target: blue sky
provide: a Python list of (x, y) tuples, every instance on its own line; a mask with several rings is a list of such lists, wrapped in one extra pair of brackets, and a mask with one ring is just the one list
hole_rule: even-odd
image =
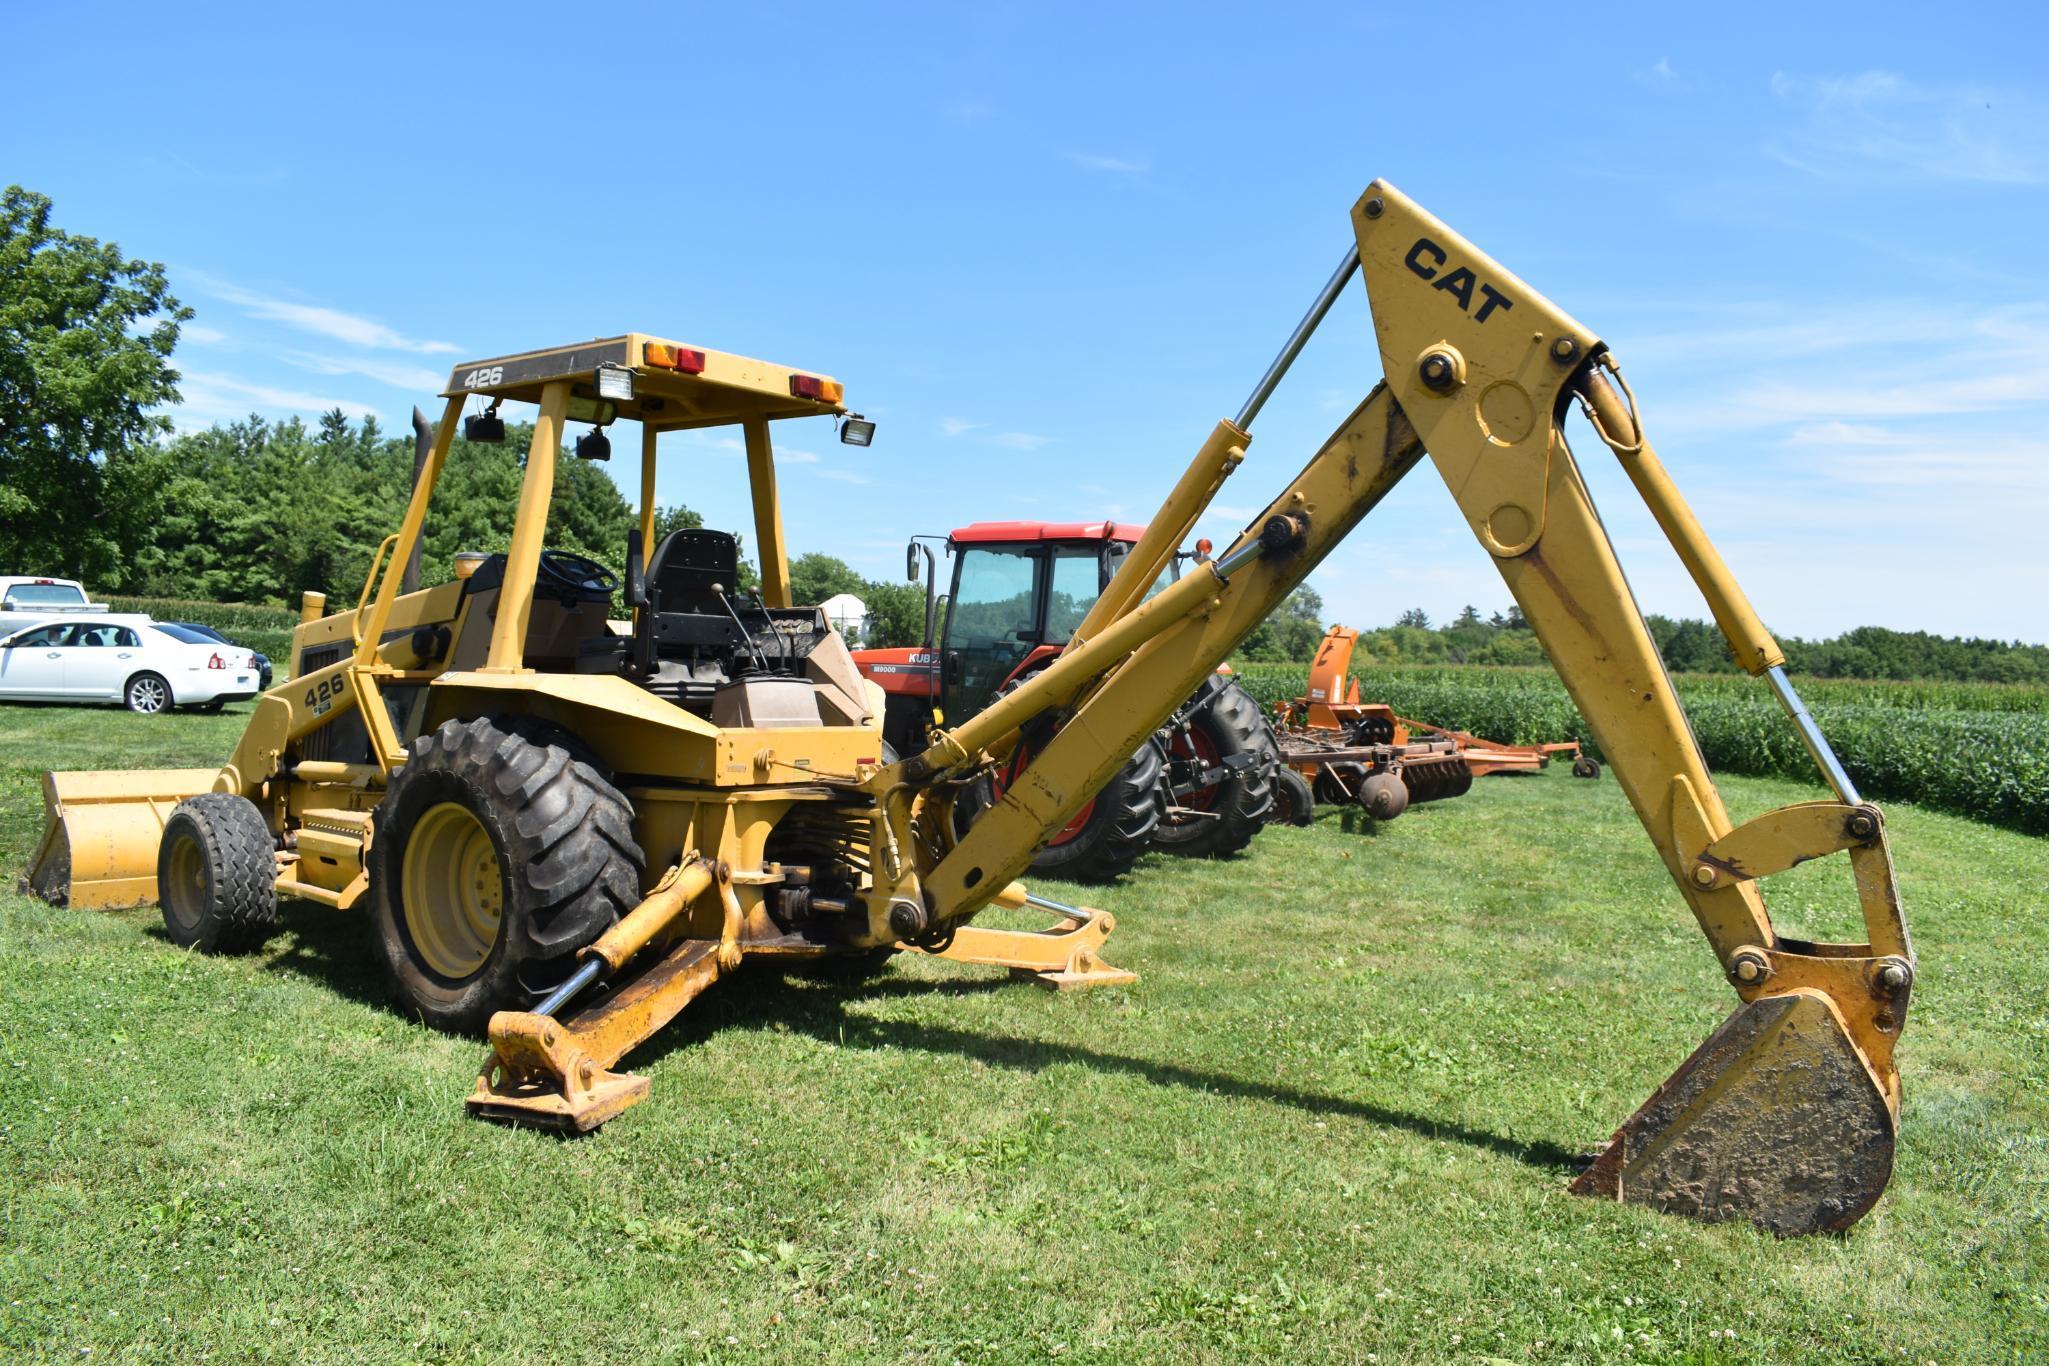
[[(0, 176), (53, 196), (59, 224), (164, 263), (198, 316), (180, 349), (186, 427), (249, 413), (373, 412), (395, 429), (457, 360), (639, 329), (834, 374), (882, 429), (871, 451), (840, 448), (822, 423), (782, 428), (790, 539), (879, 575), (900, 572), (903, 538), (990, 516), (1145, 519), (1214, 421), (1234, 411), (1346, 244), (1348, 208), (1372, 177), (1388, 177), (1609, 340), (1636, 386), (1651, 436), (1770, 623), (1783, 633), (1828, 634), (1861, 623), (2049, 641), (2049, 87), (2040, 68), (2049, 22), (2041, 5), (1349, 6), (413, 6), (114, 7), (6, 2)], [(1314, 575), (1333, 618), (1361, 625), (1507, 604), (1507, 593), (1426, 466)], [(1254, 448), (1205, 529), (1222, 539), (1269, 498), (1377, 376), (1363, 290), (1355, 286), (1258, 423)], [(1580, 428), (1575, 446), (1647, 611), (1704, 614), (1605, 450)], [(742, 464), (730, 449), (676, 445), (660, 489), (724, 526), (747, 527)]]

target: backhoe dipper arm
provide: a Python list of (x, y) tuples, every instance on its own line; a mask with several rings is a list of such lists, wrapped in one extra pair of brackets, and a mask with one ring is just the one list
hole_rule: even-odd
[[(909, 825), (909, 794), (1011, 742), (1019, 727), (1051, 709), (1060, 728), (957, 844), (920, 863), (916, 883), (933, 926), (971, 916), (1005, 885), (1172, 711), (1426, 453), (1523, 610), (1696, 918), (1742, 1004), (1622, 1129), (1575, 1189), (1710, 1218), (1743, 1217), (1782, 1234), (1848, 1227), (1874, 1202), (1889, 1178), (1900, 1094), (1892, 1056), (1915, 974), (1880, 813), (1862, 802), (1783, 676), (1783, 656), (1691, 515), (1605, 374), (1617, 373), (1600, 339), (1383, 181), (1373, 184), (1352, 211), (1357, 247), (1311, 312), (1310, 327), (1357, 264), (1363, 270), (1386, 377), (1227, 553), (1082, 639), (1034, 680), (877, 780), (899, 792), (893, 810)], [(1692, 574), (1741, 663), (1771, 680), (1840, 800), (1799, 804), (1733, 827), (1562, 434), (1563, 415), (1581, 400)], [(1755, 879), (1834, 851), (1849, 853), (1868, 942), (1812, 945), (1776, 935)], [(1307, 334), (1300, 328), (1236, 422), (1221, 424), (1203, 450), (1243, 452), (1250, 420)]]

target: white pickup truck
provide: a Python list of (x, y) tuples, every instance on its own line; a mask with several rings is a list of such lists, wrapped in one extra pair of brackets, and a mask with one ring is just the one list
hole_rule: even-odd
[(107, 604), (89, 601), (82, 584), (76, 580), (39, 576), (0, 576), (0, 635), (9, 634), (24, 627), (74, 613), (106, 613)]

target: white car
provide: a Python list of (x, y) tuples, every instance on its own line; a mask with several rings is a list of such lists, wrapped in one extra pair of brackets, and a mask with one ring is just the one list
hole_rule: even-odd
[(19, 630), (0, 639), (0, 700), (95, 702), (120, 702), (135, 712), (156, 713), (180, 706), (217, 710), (226, 703), (256, 696), (259, 675), (251, 651), (214, 642), (186, 629), (135, 615), (68, 616)]

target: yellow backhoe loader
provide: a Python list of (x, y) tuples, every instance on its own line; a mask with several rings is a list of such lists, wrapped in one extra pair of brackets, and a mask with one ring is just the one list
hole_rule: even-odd
[[(281, 894), (372, 910), (376, 943), (404, 1009), (445, 1027), (488, 1030), (491, 1048), (468, 1104), (481, 1115), (582, 1130), (615, 1116), (649, 1089), (617, 1062), (717, 979), (754, 955), (877, 958), (907, 948), (1008, 966), (1057, 985), (1131, 979), (1100, 959), (1110, 917), (1038, 898), (1012, 879), (1237, 644), (1422, 459), (1432, 461), (1556, 665), (1736, 994), (1736, 1010), (1622, 1128), (1573, 1188), (1703, 1218), (1744, 1218), (1783, 1235), (1846, 1228), (1874, 1204), (1890, 1177), (1901, 1091), (1893, 1057), (1916, 973), (1879, 810), (1863, 801), (1787, 682), (1782, 656), (1666, 476), (1603, 341), (1383, 181), (1352, 210), (1353, 246), (1240, 412), (1215, 428), (1056, 663), (902, 758), (884, 751), (880, 700), (815, 611), (790, 605), (768, 432), (772, 420), (845, 413), (833, 380), (638, 335), (458, 366), (423, 478), (354, 611), (308, 617), (295, 634), (294, 678), (264, 696), (239, 747), (218, 773), (51, 775), (50, 826), (31, 878), (45, 894), (84, 906), (160, 901), (174, 941), (229, 950), (261, 939)], [(1777, 692), (1836, 795), (1731, 824), (1563, 438), (1570, 404), (1582, 404), (1697, 582), (1738, 659)], [(1244, 457), (1253, 420), (1333, 302), (1362, 273), (1386, 376), (1228, 549), (1146, 598), (1202, 511)], [(539, 405), (510, 548), (457, 581), (402, 596), (392, 567), (411, 556), (464, 405), (474, 398)], [(563, 421), (618, 417), (642, 424), (642, 521), (627, 556), (631, 629), (606, 624), (609, 575), (541, 545)], [(758, 602), (737, 597), (732, 537), (681, 531), (650, 547), (657, 435), (719, 424), (741, 426), (752, 479), (763, 586)], [(1846, 854), (1868, 942), (1810, 944), (1775, 933), (1758, 882), (1799, 862)], [(963, 831), (952, 804), (1020, 747), (1028, 762)], [(989, 905), (1044, 911), (1056, 924), (1036, 934), (972, 924)]]

